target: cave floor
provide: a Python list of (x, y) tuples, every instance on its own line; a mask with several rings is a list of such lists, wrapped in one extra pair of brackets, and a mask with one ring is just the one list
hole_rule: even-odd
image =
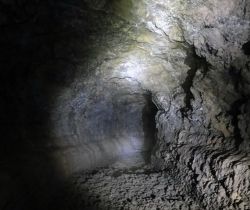
[[(69, 185), (70, 190), (64, 195), (66, 203), (67, 209), (115, 209), (133, 209), (135, 210), (144, 209), (161, 210), (178, 209), (182, 210), (186, 209), (199, 210), (203, 209), (192, 199), (192, 193), (182, 182), (177, 171), (156, 171), (146, 164), (139, 167), (125, 168), (121, 168), (114, 165), (107, 168), (102, 168), (91, 171), (79, 173), (73, 176)], [(76, 202), (72, 202), (73, 199)]]

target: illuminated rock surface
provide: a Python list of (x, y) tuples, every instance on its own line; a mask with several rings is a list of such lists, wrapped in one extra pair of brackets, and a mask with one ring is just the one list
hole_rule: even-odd
[(0, 43), (2, 47), (1, 58), (1, 88), (4, 100), (1, 104), (1, 124), (3, 128), (3, 139), (1, 145), (1, 157), (2, 169), (0, 173), (0, 209), (76, 209), (242, 209), (250, 209), (250, 101), (250, 3), (246, 0), (189, 0), (119, 0), (107, 1), (103, 0), (63, 1), (1, 1), (0, 22), (1, 32)]

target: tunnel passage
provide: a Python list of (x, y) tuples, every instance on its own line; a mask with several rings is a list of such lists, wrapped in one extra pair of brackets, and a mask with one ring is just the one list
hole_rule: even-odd
[(64, 92), (64, 96), (58, 99), (58, 106), (55, 106), (51, 120), (54, 125), (54, 145), (60, 148), (65, 148), (62, 153), (60, 149), (55, 155), (61, 162), (66, 171), (77, 171), (85, 169), (90, 169), (109, 164), (114, 163), (121, 166), (128, 167), (144, 164), (149, 162), (152, 149), (155, 143), (155, 134), (156, 130), (155, 119), (157, 108), (153, 103), (151, 94), (139, 89), (135, 92), (135, 87), (121, 87), (117, 89), (113, 84), (106, 86), (97, 86), (90, 89), (80, 87), (78, 93), (71, 89)]
[[(88, 209), (89, 205), (98, 205), (98, 209), (204, 209), (249, 209), (249, 167), (250, 163), (249, 144), (249, 106), (242, 98), (248, 96), (250, 91), (249, 56), (249, 24), (250, 10), (248, 1), (226, 0), (187, 1), (155, 0), (42, 0), (30, 1), (24, 0), (12, 1), (0, 0), (1, 32), (0, 42), (2, 47), (1, 65), (1, 124), (4, 131), (1, 136), (0, 209), (10, 210), (17, 209), (61, 209)], [(158, 138), (152, 165), (121, 170), (113, 167), (113, 163), (126, 166), (136, 166), (150, 161), (151, 150), (155, 143), (155, 123), (154, 116), (157, 110), (152, 102), (152, 96), (146, 94), (137, 86), (154, 91), (156, 104), (162, 110), (156, 117)], [(69, 208), (64, 205), (60, 208), (49, 205), (55, 201), (51, 194), (57, 194), (67, 180), (72, 181), (70, 188), (76, 188), (74, 196), (66, 186), (66, 199), (57, 199), (60, 204), (65, 200), (69, 201)], [(189, 65), (184, 61), (189, 58), (181, 43), (188, 43), (193, 46), (196, 55), (202, 57), (208, 68), (198, 65)], [(85, 170), (77, 174), (77, 180), (64, 176), (64, 171), (75, 172), (85, 169), (91, 169), (100, 166), (107, 166), (105, 170), (99, 169), (89, 174)], [(116, 79), (117, 85), (112, 84), (106, 85), (111, 77)], [(235, 149), (235, 142), (242, 148), (245, 152)], [(189, 108), (185, 115), (179, 115), (184, 108)], [(236, 75), (230, 71), (229, 67), (236, 67)], [(121, 85), (126, 79), (127, 85)], [(86, 199), (86, 206), (81, 206)]]

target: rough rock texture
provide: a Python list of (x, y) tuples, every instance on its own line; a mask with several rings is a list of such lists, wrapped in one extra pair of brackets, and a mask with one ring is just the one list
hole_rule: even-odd
[[(159, 172), (146, 167), (139, 169), (134, 168), (128, 169), (120, 169), (111, 166), (109, 169), (100, 169), (96, 171), (81, 173), (74, 177), (74, 188), (70, 188), (66, 197), (64, 205), (71, 209), (80, 209), (84, 208), (89, 209), (162, 209), (192, 209), (197, 210), (201, 208), (199, 206), (192, 197), (192, 189), (191, 185), (183, 185), (181, 179), (172, 175), (178, 171), (171, 171), (173, 172), (165, 171)], [(69, 201), (73, 198), (78, 196), (79, 202), (73, 204)]]
[[(10, 1), (0, 0), (0, 23), (1, 31), (0, 44), (4, 50), (1, 54), (1, 84), (4, 102), (1, 103), (1, 122), (4, 139), (1, 144), (1, 160), (3, 170), (0, 174), (0, 194), (3, 198), (0, 203), (0, 209), (56, 209), (55, 205), (62, 209), (204, 209), (250, 209), (250, 124), (250, 3), (246, 0), (173, 0), (121, 0), (107, 1), (103, 0), (49, 1)], [(67, 183), (64, 189), (55, 187), (55, 180), (64, 182), (66, 178)], [(93, 172), (88, 171), (100, 166), (106, 166)], [(58, 196), (58, 188), (63, 193)]]

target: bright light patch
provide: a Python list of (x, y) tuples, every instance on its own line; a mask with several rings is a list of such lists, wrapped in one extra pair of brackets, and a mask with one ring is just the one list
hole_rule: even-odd
[(140, 60), (136, 57), (133, 57), (129, 58), (127, 62), (123, 64), (122, 63), (122, 68), (123, 70), (121, 75), (125, 77), (130, 77), (136, 79), (138, 79), (142, 74), (143, 76), (142, 64), (141, 66)]

